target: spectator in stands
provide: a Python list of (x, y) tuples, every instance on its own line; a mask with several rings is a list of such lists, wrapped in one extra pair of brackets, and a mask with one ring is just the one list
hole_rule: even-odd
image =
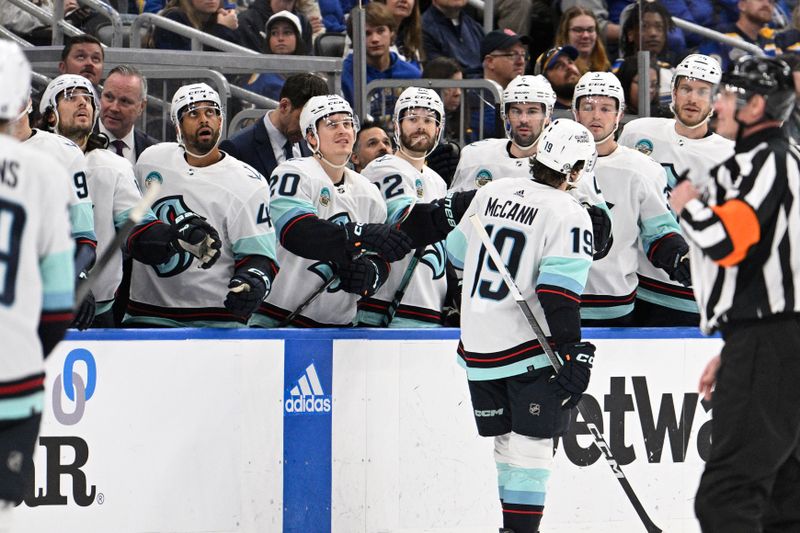
[(422, 44), (422, 30), (420, 9), (417, 0), (376, 0), (386, 4), (394, 16), (397, 26), (395, 41), (396, 50), (402, 59), (420, 66), (425, 59)]
[[(687, 21), (703, 25), (710, 25), (712, 21), (713, 9), (712, 3), (717, 0), (658, 0), (669, 14)], [(677, 52), (676, 61), (682, 58), (687, 48), (687, 36), (681, 29), (673, 25), (669, 30), (667, 36), (667, 49)], [(618, 21), (620, 25), (624, 26), (629, 12), (637, 2), (633, 0), (609, 0), (609, 15), (612, 20)], [(701, 39), (697, 37), (692, 37), (690, 46), (697, 46)], [(645, 0), (649, 2), (654, 0)]]
[(281, 92), (278, 108), (268, 111), (261, 120), (237, 133), (221, 143), (220, 149), (238, 159), (252, 166), (268, 179), (277, 165), (292, 157), (305, 157), (311, 154), (300, 131), (299, 118), (302, 108), (311, 97), (329, 93), (326, 82), (316, 75), (303, 73), (289, 76)]
[[(625, 112), (636, 115), (640, 114), (638, 109), (639, 91), (639, 77), (638, 66), (635, 56), (624, 62), (615, 74), (622, 85), (626, 103)], [(647, 116), (656, 117), (673, 117), (667, 106), (662, 106), (659, 99), (659, 70), (651, 65), (649, 71), (650, 114)]]
[[(52, 33), (50, 24), (46, 24), (28, 12), (5, 0), (0, 0), (0, 25), (36, 46), (47, 46), (52, 44)], [(93, 12), (86, 8), (81, 8), (77, 0), (64, 0), (64, 17), (67, 22), (81, 28), (88, 18)], [(32, 4), (52, 14), (53, 10), (53, 0), (30, 0)]]
[(422, 18), (423, 26), (423, 47), (426, 60), (431, 60), (441, 56), (451, 57), (457, 60), (468, 78), (480, 77), (482, 73), (482, 59), (480, 55), (480, 43), (484, 35), (484, 30), (478, 22), (462, 11), (467, 0), (432, 0), (431, 7), (425, 11)]
[[(776, 33), (775, 37), (776, 47), (784, 54), (795, 53), (800, 53), (800, 3), (798, 3), (792, 12), (791, 26), (783, 31)], [(784, 56), (785, 59), (790, 56)]]
[[(444, 142), (458, 142), (460, 138), (460, 116), (459, 109), (461, 104), (462, 92), (460, 88), (439, 89), (445, 110), (445, 123)], [(440, 79), (463, 80), (463, 75), (459, 63), (452, 58), (444, 57), (439, 57), (426, 63), (423, 72), (423, 78), (430, 79)], [(434, 168), (441, 175), (438, 169)]]
[(266, 24), (272, 15), (281, 11), (288, 11), (298, 16), (301, 26), (301, 33), (304, 43), (304, 48), (310, 55), (312, 51), (312, 35), (319, 31), (316, 27), (324, 29), (322, 22), (318, 19), (311, 21), (296, 10), (295, 0), (255, 0), (250, 7), (241, 13), (239, 20), (239, 32), (241, 44), (246, 47), (259, 52), (264, 52), (267, 41)]
[(540, 55), (536, 62), (534, 69), (534, 74), (541, 74), (548, 80), (557, 98), (554, 109), (571, 109), (573, 96), (575, 87), (581, 76), (575, 62), (579, 56), (578, 50), (570, 45), (549, 49)]
[(338, 33), (342, 33), (346, 31), (346, 22), (345, 11), (340, 0), (319, 0), (319, 7), (325, 32)]
[(104, 53), (101, 41), (90, 35), (85, 34), (68, 38), (61, 53), (61, 60), (58, 65), (59, 74), (74, 74), (87, 78), (96, 88), (102, 78), (104, 66)]
[(612, 49), (616, 49), (616, 44), (620, 37), (620, 27), (618, 23), (609, 20), (608, 4), (606, 0), (559, 0), (559, 6), (562, 13), (566, 13), (570, 9), (577, 6), (583, 7), (595, 15), (598, 22), (598, 26), (599, 30), (598, 35), (605, 43), (609, 43), (613, 45)]
[[(306, 55), (303, 40), (300, 20), (296, 15), (288, 11), (282, 11), (270, 16), (266, 26), (268, 36), (265, 53), (283, 55)], [(268, 73), (253, 74), (245, 84), (244, 88), (275, 100), (279, 100), (281, 91), (286, 79), (286, 75), (276, 72), (266, 72)]]
[[(238, 25), (238, 19), (235, 9), (226, 9), (221, 6), (221, 0), (169, 0), (165, 8), (160, 14), (169, 19), (233, 43), (239, 44)], [(158, 49), (191, 50), (191, 39), (162, 28), (156, 27), (153, 33), (153, 47)]]
[[(772, 20), (774, 0), (740, 0), (738, 4), (739, 8), (739, 18), (735, 23), (721, 26), (717, 30), (728, 36), (741, 39), (746, 42), (756, 45), (762, 49), (767, 56), (775, 56), (778, 52), (775, 41), (775, 33), (767, 24)], [(730, 62), (747, 53), (741, 49), (728, 46), (715, 41), (707, 40), (700, 46), (700, 53), (713, 56), (720, 62), (723, 72), (726, 71)]]
[(528, 36), (530, 33), (531, 19), (533, 4), (533, 0), (496, 0), (494, 8), (494, 12), (497, 28), (508, 28), (520, 35)]
[[(398, 54), (390, 50), (396, 31), (396, 21), (390, 9), (384, 4), (373, 2), (364, 6), (365, 18), (366, 82), (381, 79), (419, 79), (422, 74), (420, 67), (399, 58)], [(391, 115), (394, 108), (395, 91), (398, 95), (401, 89), (374, 92), (370, 100), (370, 112), (374, 118)], [(353, 84), (353, 52), (344, 59), (341, 84), (344, 98), (353, 106), (356, 96)], [(352, 39), (352, 19), (359, 7), (354, 7), (348, 22), (348, 36)]]
[[(795, 92), (796, 98), (792, 113), (784, 123), (782, 128), (787, 135), (794, 144), (800, 144), (800, 54), (794, 53), (790, 53), (780, 56), (791, 68), (794, 81)], [(800, 9), (800, 3), (797, 8), (796, 6), (793, 17)]]
[(599, 21), (589, 9), (581, 6), (574, 6), (563, 13), (555, 41), (555, 46), (571, 45), (580, 52), (575, 64), (581, 74), (590, 71), (609, 71), (611, 64), (607, 56), (603, 40), (598, 38), (600, 31)]
[(369, 121), (361, 125), (360, 129), (357, 133), (352, 155), (350, 160), (355, 171), (359, 173), (373, 160), (385, 155), (394, 153), (394, 149), (386, 129), (377, 122)]
[(147, 81), (143, 74), (136, 68), (128, 65), (119, 65), (112, 69), (104, 84), (100, 100), (101, 113), (99, 127), (100, 132), (105, 134), (110, 140), (108, 148), (134, 164), (144, 150), (158, 141), (135, 127), (135, 123), (141, 116), (146, 107), (147, 99)]

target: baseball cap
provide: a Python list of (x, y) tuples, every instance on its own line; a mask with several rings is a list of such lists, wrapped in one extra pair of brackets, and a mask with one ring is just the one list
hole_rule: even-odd
[(302, 32), (300, 20), (296, 15), (286, 10), (282, 10), (270, 16), (266, 24), (267, 31), (274, 22), (281, 20), (285, 20), (289, 22), (295, 27), (299, 36), (302, 37)]
[(526, 36), (520, 36), (510, 29), (492, 30), (481, 39), (480, 50), (481, 60), (492, 52), (499, 49), (506, 49), (518, 43), (526, 45), (530, 45), (530, 39)]
[(534, 74), (543, 74), (550, 69), (562, 54), (568, 55), (573, 61), (578, 58), (579, 54), (578, 50), (574, 47), (570, 45), (565, 45), (565, 46), (553, 48), (543, 53), (537, 58), (534, 70)]

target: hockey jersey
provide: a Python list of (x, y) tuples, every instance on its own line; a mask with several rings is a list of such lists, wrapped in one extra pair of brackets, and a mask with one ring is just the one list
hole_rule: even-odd
[(595, 168), (595, 174), (611, 212), (614, 222), (612, 230), (613, 242), (607, 255), (593, 264), (581, 303), (581, 317), (585, 319), (612, 319), (622, 317), (632, 312), (636, 293), (639, 241), (646, 254), (653, 242), (670, 233), (681, 233), (678, 224), (667, 204), (666, 189), (666, 175), (663, 168), (650, 158), (630, 148), (618, 146), (611, 154), (598, 158)]
[(549, 365), (548, 359), (475, 231), (469, 217), (477, 212), (485, 228), (545, 334), (549, 336), (550, 328), (536, 294), (537, 287), (544, 285), (561, 289), (576, 299), (582, 295), (592, 261), (592, 227), (588, 213), (574, 198), (560, 190), (526, 178), (507, 178), (486, 185), (478, 190), (472, 203), (458, 225), (448, 236), (446, 242), (448, 256), (455, 266), (463, 270), (463, 284), (461, 306), (461, 337), (458, 354), (470, 380), (493, 380), (525, 373), (531, 368), (542, 368)]
[[(434, 327), (442, 324), (444, 302), (447, 289), (447, 279), (445, 274), (446, 258), (443, 241), (426, 247), (414, 269), (403, 297), (389, 326), (394, 327)], [(443, 179), (426, 165), (420, 173), (410, 162), (394, 155), (386, 155), (372, 161), (362, 172), (363, 176), (377, 185), (388, 205), (402, 195), (404, 202), (397, 201), (394, 205), (406, 204), (411, 210), (416, 202), (428, 203), (446, 196), (447, 186)], [(373, 297), (359, 300), (358, 323), (373, 326), (380, 326), (387, 316), (388, 309), (411, 263), (413, 254), (409, 254), (404, 258), (393, 263), (388, 279)], [(400, 185), (391, 188), (398, 175)]]
[(0, 331), (4, 351), (0, 359), (0, 420), (21, 419), (42, 412), (44, 396), (44, 368), (42, 346), (37, 332), (42, 312), (72, 310), (74, 294), (74, 245), (69, 229), (68, 202), (70, 194), (67, 170), (50, 155), (5, 135), (0, 135), (0, 224)]
[[(386, 206), (377, 188), (368, 179), (346, 168), (343, 180), (335, 185), (315, 157), (289, 159), (277, 167), (270, 178), (272, 197), (271, 209), (277, 235), (281, 236), (298, 216), (311, 215), (342, 225), (349, 222), (385, 223), (387, 215)], [(281, 267), (272, 284), (272, 289), (265, 302), (249, 321), (252, 326), (275, 327), (281, 323), (334, 275), (332, 263), (307, 259), (296, 255), (279, 245), (277, 255)], [(358, 295), (345, 292), (335, 282), (296, 317), (293, 324), (304, 327), (351, 326), (356, 316)]]
[[(733, 153), (734, 142), (714, 133), (699, 139), (692, 139), (679, 135), (675, 130), (675, 119), (659, 118), (642, 118), (630, 122), (626, 125), (619, 139), (620, 144), (637, 150), (649, 156), (664, 167), (667, 181), (665, 193), (668, 197), (679, 176), (686, 175), (699, 189), (709, 180), (711, 168), (729, 158)], [(670, 279), (664, 270), (656, 267), (647, 260), (644, 249), (640, 246), (637, 272), (639, 284), (636, 297), (649, 303), (685, 312), (699, 313), (693, 291)]]
[(83, 240), (97, 242), (94, 225), (93, 210), (93, 201), (90, 195), (89, 185), (87, 180), (86, 161), (83, 152), (75, 143), (63, 136), (37, 129), (33, 129), (33, 135), (24, 143), (35, 148), (40, 153), (48, 154), (57, 160), (67, 171), (71, 190), (70, 194), (69, 211), (73, 239), (79, 242)]
[(210, 269), (201, 269), (195, 258), (187, 252), (175, 253), (167, 262), (153, 266), (133, 261), (130, 299), (124, 323), (188, 327), (239, 327), (244, 324), (223, 305), (237, 261), (251, 255), (264, 256), (274, 261), (276, 257), (274, 228), (269, 213), (269, 191), (266, 180), (253, 168), (223, 152), (223, 159), (207, 167), (193, 167), (186, 161), (183, 150), (177, 143), (160, 143), (145, 150), (138, 159), (135, 168), (136, 179), (142, 191), (153, 181), (161, 183), (160, 197), (151, 206), (156, 218), (166, 223), (172, 223), (177, 216), (189, 211), (204, 217), (219, 233), (222, 243), (220, 258)]
[[(94, 204), (94, 225), (97, 237), (97, 254), (100, 258), (109, 247), (116, 236), (116, 232), (127, 220), (130, 211), (142, 197), (135, 179), (133, 168), (129, 161), (107, 150), (95, 149), (86, 154), (87, 179), (91, 190)], [(122, 254), (119, 248), (114, 251), (107, 267), (98, 274), (92, 290), (96, 300), (96, 315), (106, 312), (113, 304), (115, 293), (122, 279)], [(141, 223), (145, 223), (155, 220), (153, 212), (148, 210)]]

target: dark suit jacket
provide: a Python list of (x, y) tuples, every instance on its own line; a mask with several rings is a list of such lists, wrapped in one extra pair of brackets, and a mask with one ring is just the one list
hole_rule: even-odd
[(135, 159), (137, 160), (143, 151), (147, 148), (153, 145), (158, 143), (158, 140), (150, 136), (143, 131), (135, 128), (134, 131), (134, 149)]
[[(266, 127), (262, 119), (258, 119), (253, 125), (241, 130), (220, 144), (220, 149), (251, 166), (261, 173), (264, 177), (269, 178), (277, 165)], [(304, 141), (300, 143), (300, 150), (303, 157), (311, 156), (311, 152)]]

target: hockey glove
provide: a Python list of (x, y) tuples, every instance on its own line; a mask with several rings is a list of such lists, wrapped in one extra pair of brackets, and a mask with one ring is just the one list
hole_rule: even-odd
[(376, 254), (391, 262), (401, 259), (412, 250), (412, 241), (405, 233), (387, 224), (353, 223), (343, 225), (347, 234), (346, 249), (352, 258), (356, 258), (362, 254)]
[(435, 227), (446, 234), (456, 227), (467, 210), (475, 195), (476, 190), (453, 192), (449, 193), (446, 197), (435, 201), (441, 207), (433, 213)]
[[(79, 301), (71, 327), (75, 328), (82, 331), (88, 329), (94, 321), (96, 306), (96, 302), (93, 294), (90, 290), (82, 302)], [(79, 285), (86, 283), (87, 276), (86, 272), (81, 272), (79, 276)]]
[(339, 268), (338, 272), (340, 283), (340, 288), (346, 292), (356, 294), (360, 296), (367, 297), (374, 295), (386, 280), (390, 270), (389, 264), (384, 260), (379, 257), (371, 256), (362, 256), (357, 258), (349, 264)]
[(269, 293), (271, 288), (271, 282), (269, 277), (259, 269), (255, 268), (251, 268), (237, 272), (232, 278), (228, 285), (229, 291), (224, 302), (225, 307), (232, 313), (238, 317), (246, 319), (252, 315)]
[(450, 184), (460, 159), (460, 148), (457, 143), (450, 142), (438, 145), (428, 156), (426, 160), (427, 165), (441, 176), (448, 185)]
[(178, 216), (172, 224), (173, 238), (171, 245), (174, 251), (187, 251), (200, 261), (199, 268), (208, 269), (220, 258), (221, 240), (217, 231), (200, 216), (192, 212), (187, 212)]
[(599, 207), (586, 204), (584, 204), (592, 224), (594, 249), (593, 260), (601, 259), (606, 256), (611, 247), (612, 239), (612, 222), (607, 212)]
[(563, 366), (557, 374), (550, 378), (551, 383), (557, 386), (556, 395), (565, 400), (563, 409), (571, 409), (577, 405), (588, 386), (596, 347), (591, 343), (585, 342), (566, 343), (561, 346), (558, 351), (563, 360)]
[(669, 275), (670, 279), (678, 282), (685, 287), (690, 287), (692, 283), (689, 257), (685, 255), (681, 257), (676, 257), (676, 263), (674, 268)]

